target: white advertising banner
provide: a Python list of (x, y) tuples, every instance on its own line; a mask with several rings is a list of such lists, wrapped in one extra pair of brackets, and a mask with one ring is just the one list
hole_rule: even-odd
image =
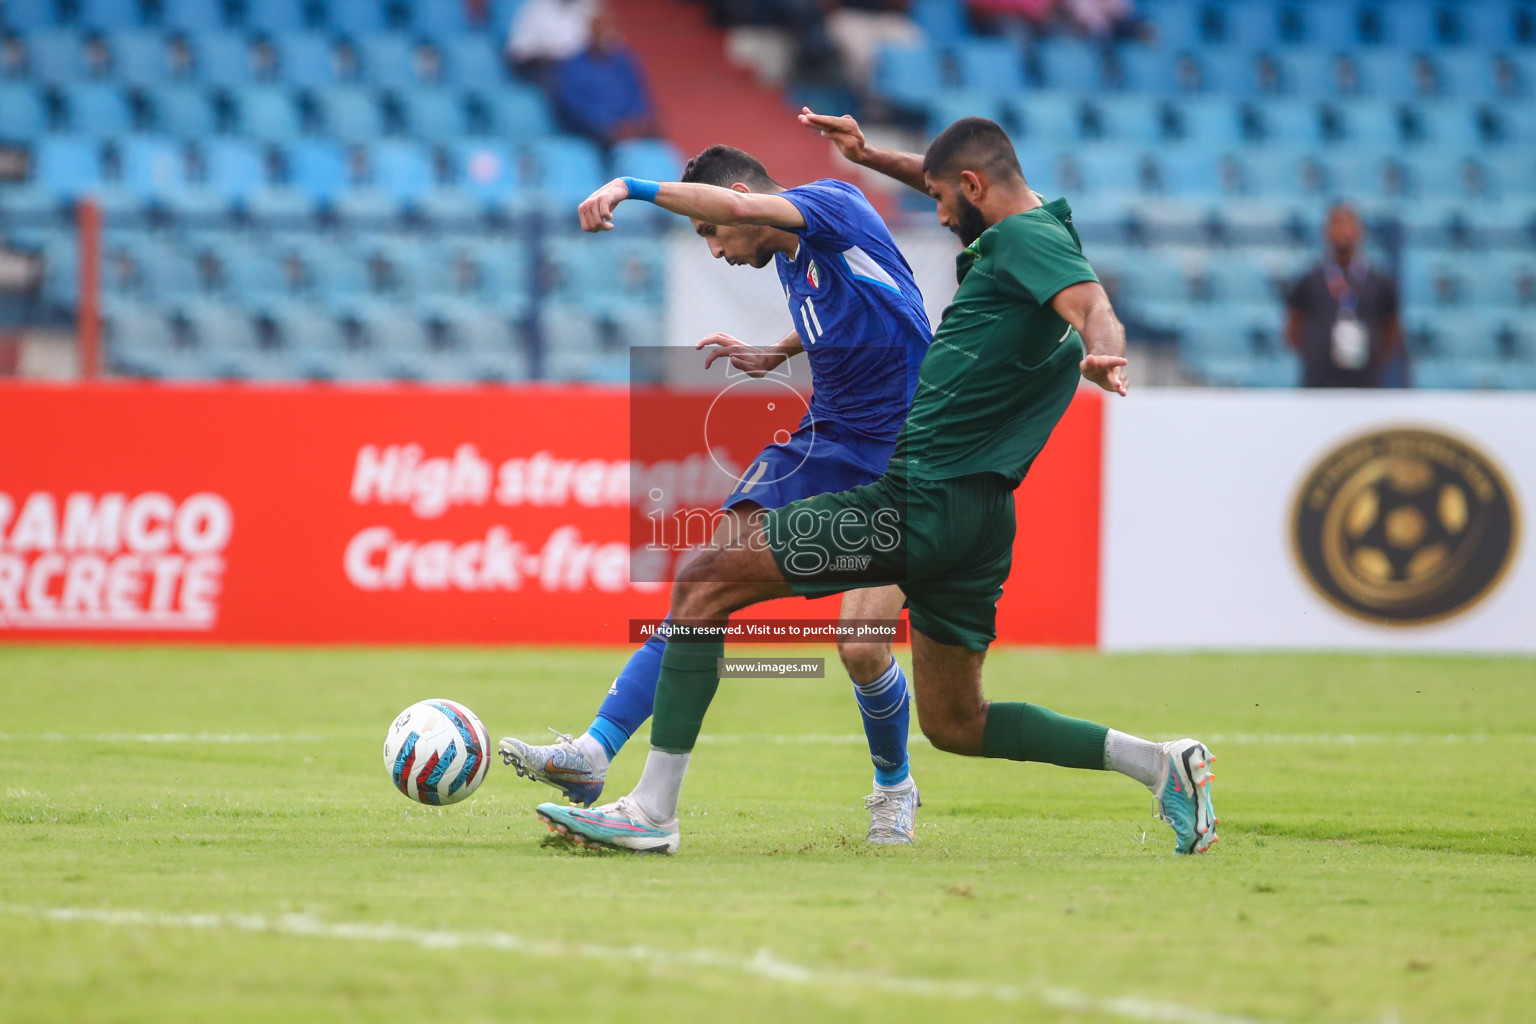
[(1536, 560), (1524, 518), (1536, 511), (1536, 395), (1507, 393), (1140, 390), (1126, 400), (1106, 402), (1100, 639), (1105, 649), (1192, 648), (1283, 648), (1472, 651), (1536, 651)]

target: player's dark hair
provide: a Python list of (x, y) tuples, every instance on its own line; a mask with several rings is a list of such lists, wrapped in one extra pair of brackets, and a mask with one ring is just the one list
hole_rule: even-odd
[(924, 157), (923, 172), (935, 178), (953, 177), (963, 170), (981, 171), (998, 181), (1023, 181), (1023, 173), (1013, 145), (1007, 134), (996, 122), (980, 117), (965, 117), (948, 126), (930, 144)]
[(699, 183), (728, 188), (739, 181), (755, 192), (781, 191), (781, 187), (768, 174), (763, 164), (748, 152), (726, 145), (714, 145), (705, 149), (688, 162), (681, 180), (686, 183)]

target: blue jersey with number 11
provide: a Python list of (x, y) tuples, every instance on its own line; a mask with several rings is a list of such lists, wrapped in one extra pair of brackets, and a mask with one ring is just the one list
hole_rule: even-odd
[(794, 323), (813, 372), (813, 392), (808, 420), (821, 432), (851, 431), (870, 439), (894, 442), (906, 416), (931, 336), (930, 324), (911, 269), (897, 247), (885, 223), (858, 188), (840, 180), (824, 179), (780, 193), (799, 209), (807, 224), (796, 231), (801, 243), (792, 259), (780, 254), (775, 259)]

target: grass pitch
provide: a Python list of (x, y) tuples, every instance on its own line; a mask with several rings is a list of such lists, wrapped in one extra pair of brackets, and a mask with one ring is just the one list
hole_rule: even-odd
[[(20, 1021), (584, 1020), (1095, 1021), (1526, 1021), (1536, 1000), (1536, 708), (1533, 660), (1311, 656), (1133, 656), (995, 651), (989, 663), (989, 695), (1036, 702), (1152, 737), (1202, 736), (1219, 756), (1215, 795), (1223, 840), (1209, 856), (1177, 859), (1144, 791), (1120, 776), (958, 758), (914, 745), (914, 768), (924, 794), (915, 849), (864, 846), (870, 770), (847, 686), (841, 680), (725, 682), (684, 792), (683, 847), (677, 858), (592, 857), (555, 844), (530, 812), (552, 793), (496, 764), (472, 802), (438, 810), (411, 805), (387, 783), (379, 748), (392, 715), (420, 697), (449, 696), (474, 708), (493, 735), (538, 736), (548, 724), (579, 733), (623, 655), (622, 651), (370, 651), (0, 647), (5, 763), (0, 834), (0, 1019)], [(617, 761), (608, 793), (625, 793), (643, 762), (641, 742)]]

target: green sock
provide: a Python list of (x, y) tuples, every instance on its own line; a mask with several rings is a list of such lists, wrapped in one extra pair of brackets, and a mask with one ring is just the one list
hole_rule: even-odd
[(665, 646), (654, 704), (651, 738), (651, 747), (670, 753), (689, 753), (695, 746), (705, 715), (719, 685), (717, 660), (723, 656), (725, 640), (721, 639), (670, 639)]
[(1088, 721), (1065, 717), (1045, 708), (1025, 703), (1007, 702), (992, 702), (989, 707), (983, 738), (983, 756), (1024, 761), (1035, 761), (1073, 768), (1103, 770), (1107, 728)]

